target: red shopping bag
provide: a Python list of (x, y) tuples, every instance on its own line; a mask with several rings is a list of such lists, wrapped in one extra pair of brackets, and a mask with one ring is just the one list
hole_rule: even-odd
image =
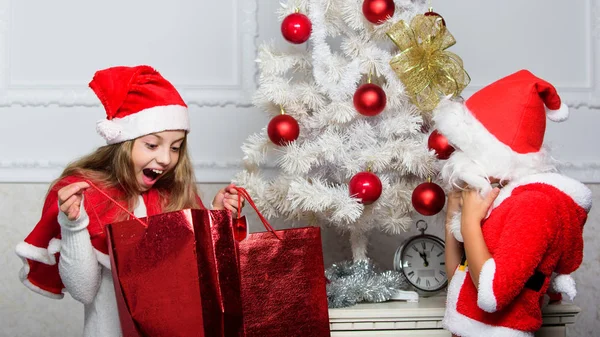
[[(319, 337), (330, 336), (326, 285), (320, 229), (319, 227), (309, 227), (280, 230), (274, 230), (260, 213), (246, 190), (238, 188), (239, 194), (243, 196), (256, 211), (267, 231), (259, 233), (252, 233), (239, 243), (242, 300), (245, 332), (247, 337), (287, 337), (302, 336)], [(238, 226), (245, 229), (245, 219), (237, 219)]]
[(227, 211), (215, 211), (188, 209), (107, 225), (112, 270), (122, 328), (125, 337), (234, 336), (243, 336), (243, 324), (237, 250), (233, 231), (231, 214)]

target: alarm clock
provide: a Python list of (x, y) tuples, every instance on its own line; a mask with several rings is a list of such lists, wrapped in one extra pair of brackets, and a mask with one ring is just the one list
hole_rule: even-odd
[(444, 289), (447, 285), (448, 281), (445, 266), (445, 245), (443, 240), (433, 235), (425, 234), (427, 227), (427, 223), (423, 220), (418, 220), (416, 226), (422, 234), (411, 237), (402, 244), (397, 250), (394, 257), (394, 269), (402, 273), (405, 277), (408, 283), (413, 287), (416, 292), (425, 297), (433, 295)]

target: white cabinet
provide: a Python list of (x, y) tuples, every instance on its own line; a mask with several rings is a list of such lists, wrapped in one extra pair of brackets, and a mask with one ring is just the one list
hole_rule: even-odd
[[(331, 337), (381, 336), (448, 337), (452, 335), (443, 329), (441, 323), (445, 309), (445, 296), (435, 296), (428, 298), (420, 298), (418, 302), (411, 302), (394, 301), (382, 303), (363, 303), (350, 307), (329, 310)], [(543, 327), (536, 333), (536, 337), (566, 337), (566, 325), (574, 323), (576, 315), (581, 311), (577, 306), (570, 304), (553, 304), (546, 306), (543, 312)]]

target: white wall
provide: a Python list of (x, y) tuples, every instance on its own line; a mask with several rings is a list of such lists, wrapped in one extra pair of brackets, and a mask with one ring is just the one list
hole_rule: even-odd
[[(249, 104), (255, 85), (256, 69), (254, 61), (258, 44), (270, 40), (283, 45), (275, 12), (278, 1), (256, 0), (187, 1), (108, 0), (95, 2), (71, 0), (1, 0), (0, 5), (0, 185), (0, 260), (4, 269), (0, 276), (0, 336), (77, 336), (81, 330), (82, 320), (81, 307), (69, 298), (61, 301), (47, 300), (25, 289), (16, 279), (20, 263), (13, 252), (15, 244), (24, 238), (38, 218), (47, 183), (57, 175), (66, 162), (103, 144), (94, 131), (94, 121), (103, 118), (103, 111), (87, 85), (95, 70), (114, 65), (152, 64), (179, 88), (190, 107), (192, 121), (191, 148), (198, 179), (207, 199), (239, 169), (240, 146), (248, 135), (261, 129), (267, 122), (266, 116)], [(596, 135), (600, 126), (600, 0), (564, 1), (555, 0), (453, 1), (433, 0), (434, 9), (443, 15), (458, 44), (450, 49), (462, 57), (473, 82), (464, 95), (498, 78), (521, 68), (527, 68), (556, 85), (563, 98), (572, 107), (572, 116), (566, 123), (549, 125), (547, 140), (566, 173), (589, 184), (595, 194), (595, 202), (600, 204), (600, 154)], [(576, 325), (570, 329), (570, 336), (592, 336), (600, 327), (597, 299), (600, 293), (595, 281), (600, 277), (600, 243), (596, 234), (600, 227), (600, 213), (594, 208), (585, 231), (586, 245), (584, 263), (576, 275), (580, 293), (575, 302), (583, 308)], [(384, 267), (390, 267), (395, 248), (412, 233), (397, 237), (374, 235), (371, 254)], [(346, 239), (327, 229), (323, 231), (327, 264), (351, 257)], [(441, 232), (439, 225), (432, 232)]]

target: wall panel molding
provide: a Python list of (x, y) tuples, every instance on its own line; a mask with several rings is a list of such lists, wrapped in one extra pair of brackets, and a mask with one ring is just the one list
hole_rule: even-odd
[[(256, 42), (258, 37), (257, 8), (257, 0), (230, 0), (235, 13), (230, 16), (237, 34), (235, 38), (237, 52), (234, 56), (234, 64), (230, 65), (232, 69), (237, 69), (234, 83), (229, 83), (222, 85), (212, 85), (188, 83), (174, 83), (188, 104), (198, 106), (223, 106), (232, 105), (244, 107), (251, 107), (251, 96), (256, 88), (256, 80), (257, 70), (255, 63), (257, 48)], [(80, 85), (70, 85), (62, 83), (39, 83), (15, 84), (11, 78), (11, 46), (13, 42), (13, 20), (19, 16), (14, 13), (14, 6), (17, 0), (0, 0), (0, 107), (21, 106), (57, 106), (62, 107), (95, 106), (100, 105), (96, 97), (87, 86), (87, 82)], [(228, 23), (219, 19), (220, 25)], [(209, 47), (202, 51), (210, 51)], [(186, 44), (190, 41), (181, 41)]]
[[(559, 92), (563, 101), (571, 108), (579, 108), (600, 109), (600, 0), (584, 0), (584, 6), (586, 31), (584, 32), (586, 44), (585, 51), (575, 50), (560, 50), (562, 46), (559, 40), (553, 40), (551, 36), (540, 37), (545, 33), (541, 32), (528, 32), (532, 39), (540, 38), (545, 38), (548, 43), (555, 42), (554, 46), (559, 52), (572, 54), (582, 52), (586, 53), (586, 59), (585, 70), (587, 74), (587, 78), (579, 80), (579, 83), (562, 83), (558, 81), (553, 82)], [(463, 92), (463, 96), (467, 97), (480, 89), (488, 83), (471, 83)], [(581, 67), (581, 64), (561, 64), (557, 66), (564, 66), (565, 71), (569, 71), (576, 67)], [(568, 25), (569, 20), (565, 19), (563, 22), (555, 23), (559, 25)], [(498, 57), (503, 57), (500, 52)], [(527, 52), (525, 51), (515, 51), (513, 52)], [(512, 53), (513, 51), (507, 51), (508, 53)]]

